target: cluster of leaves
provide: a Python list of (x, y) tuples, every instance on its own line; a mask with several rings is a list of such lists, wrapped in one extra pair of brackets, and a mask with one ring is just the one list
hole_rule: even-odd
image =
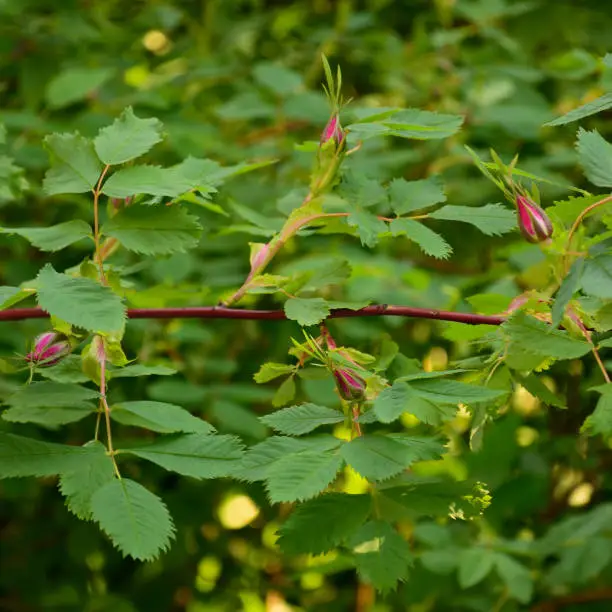
[[(338, 2), (334, 33), (312, 22), (309, 3), (267, 7), (265, 19), (210, 2), (204, 30), (180, 1), (143, 10), (126, 8), (135, 19), (134, 28), (116, 28), (113, 2), (80, 15), (70, 8), (28, 2), (40, 11), (30, 28), (28, 11), (0, 6), (0, 13), (20, 22), (11, 78), (21, 86), (3, 92), (0, 204), (4, 210), (1, 309), (37, 304), (51, 315), (51, 327), (71, 340), (73, 354), (54, 366), (28, 371), (22, 358), (1, 360), (0, 493), (12, 509), (24, 506), (23, 519), (12, 512), (1, 562), (10, 568), (23, 545), (23, 524), (47, 521), (35, 513), (56, 507), (55, 479), (13, 480), (16, 476), (55, 477), (69, 511), (100, 529), (53, 514), (55, 530), (70, 539), (71, 562), (95, 577), (63, 574), (65, 589), (32, 588), (33, 607), (62, 605), (68, 609), (174, 607), (200, 612), (211, 590), (220, 606), (246, 609), (271, 591), (308, 609), (352, 607), (354, 580), (373, 585), (394, 609), (520, 610), (534, 600), (604, 584), (612, 569), (609, 503), (592, 503), (592, 508), (568, 517), (567, 499), (590, 490), (585, 503), (607, 502), (608, 439), (612, 436), (612, 401), (605, 352), (610, 347), (610, 220), (607, 195), (592, 195), (582, 177), (604, 190), (612, 188), (612, 148), (601, 114), (611, 108), (609, 55), (602, 60), (599, 42), (579, 38), (590, 31), (585, 8), (576, 41), (591, 50), (561, 48), (540, 26), (544, 14), (555, 34), (554, 22), (570, 23), (562, 6), (550, 12), (512, 3), (461, 2), (413, 12), (382, 6), (364, 13)], [(359, 346), (324, 351), (322, 361), (309, 359), (309, 342), (293, 341), (288, 360), (282, 360), (296, 324), (205, 324), (191, 320), (171, 324), (126, 320), (127, 307), (233, 304), (282, 305), (287, 318), (312, 332), (336, 308), (358, 309), (374, 302), (508, 316), (502, 326), (355, 321), (329, 323), (343, 344)], [(347, 149), (325, 158), (317, 141), (329, 112), (319, 91), (319, 53), (309, 44), (295, 43), (299, 25), (342, 60), (345, 87), (356, 101), (341, 111)], [(549, 245), (524, 245), (517, 233), (512, 203), (501, 203), (496, 176), (505, 172), (538, 194), (555, 227)], [(221, 518), (222, 501), (239, 490), (259, 505), (260, 519), (233, 537)], [(130, 567), (109, 549), (106, 537), (127, 557), (155, 561), (145, 596), (112, 579), (113, 569)], [(25, 322), (5, 328), (4, 353), (18, 352), (47, 323)], [(333, 375), (358, 363), (364, 395), (357, 401), (338, 396)], [(7, 605), (18, 608), (24, 593), (13, 573), (2, 571)], [(531, 61), (539, 53), (535, 37), (520, 41), (518, 30), (536, 32), (550, 52), (545, 61)], [(401, 27), (411, 27), (413, 46), (404, 50)], [(600, 78), (583, 100), (584, 80)], [(590, 122), (574, 139), (573, 121)], [(520, 163), (504, 164), (521, 148)], [(69, 59), (58, 72), (55, 54)], [(542, 91), (559, 101), (553, 109)], [(334, 177), (322, 172), (333, 162)]]

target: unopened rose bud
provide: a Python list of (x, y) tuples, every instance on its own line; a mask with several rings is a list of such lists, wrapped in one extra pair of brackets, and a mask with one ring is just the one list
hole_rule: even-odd
[(516, 196), (516, 204), (519, 229), (524, 237), (528, 242), (535, 243), (541, 242), (551, 238), (553, 231), (553, 225), (543, 209), (530, 199), (522, 195)]
[(324, 129), (321, 136), (320, 143), (324, 144), (332, 140), (337, 146), (344, 142), (344, 133), (342, 127), (341, 127), (338, 113), (334, 113), (329, 120)]
[(30, 363), (40, 366), (46, 367), (51, 366), (59, 362), (62, 358), (70, 353), (70, 346), (68, 342), (64, 340), (60, 340), (60, 336), (54, 332), (47, 332), (40, 335), (34, 340), (34, 349), (25, 356), (25, 360)]
[(366, 383), (364, 379), (354, 370), (347, 368), (337, 368), (333, 373), (338, 391), (342, 398), (348, 401), (356, 401), (363, 400), (365, 395)]
[(356, 401), (363, 400), (365, 395), (366, 385), (365, 379), (357, 371), (362, 368), (351, 357), (349, 353), (343, 349), (337, 349), (337, 346), (333, 338), (324, 327), (322, 335), (326, 343), (328, 350), (336, 351), (347, 361), (355, 365), (355, 369), (349, 366), (333, 365), (332, 371), (339, 393), (344, 400), (351, 401)]

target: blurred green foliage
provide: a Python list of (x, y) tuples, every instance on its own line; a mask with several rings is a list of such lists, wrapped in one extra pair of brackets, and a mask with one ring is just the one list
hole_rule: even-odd
[[(462, 131), (446, 140), (368, 139), (349, 162), (351, 173), (414, 180), (442, 174), (449, 204), (475, 207), (500, 201), (500, 194), (475, 168), (464, 144), (483, 154), (491, 146), (508, 162), (518, 151), (521, 168), (551, 181), (540, 185), (543, 204), (567, 198), (569, 186), (586, 187), (574, 145), (576, 125), (541, 127), (547, 122), (612, 90), (612, 62), (609, 57), (612, 8), (597, 0), (574, 2), (487, 0), (299, 0), (174, 0), (124, 3), (118, 0), (0, 0), (0, 122), (7, 128), (0, 141), (0, 210), (3, 227), (43, 227), (77, 219), (92, 220), (91, 196), (46, 194), (41, 185), (49, 163), (42, 139), (51, 133), (76, 131), (90, 138), (131, 105), (139, 117), (159, 117), (167, 138), (148, 155), (150, 163), (175, 165), (189, 156), (213, 159), (224, 166), (263, 162), (261, 169), (231, 177), (211, 199), (200, 198), (191, 208), (205, 231), (197, 249), (157, 260), (125, 252), (117, 256), (132, 286), (126, 297), (132, 307), (215, 304), (241, 284), (248, 271), (248, 242), (265, 242), (306, 193), (313, 151), (300, 143), (317, 140), (330, 112), (321, 89), (321, 52), (342, 66), (347, 122), (363, 108), (398, 106), (466, 116)], [(121, 558), (98, 528), (66, 512), (54, 478), (4, 480), (0, 486), (0, 609), (9, 611), (216, 611), (353, 610), (360, 612), (474, 610), (609, 610), (612, 571), (610, 445), (605, 439), (580, 437), (578, 430), (598, 399), (586, 389), (603, 381), (593, 359), (560, 361), (545, 372), (545, 382), (556, 394), (552, 400), (531, 380), (518, 387), (497, 418), (471, 435), (482, 439), (479, 452), (469, 451), (470, 419), (466, 413), (442, 425), (452, 441), (451, 453), (431, 469), (458, 479), (468, 476), (485, 484), (493, 499), (481, 519), (433, 519), (417, 510), (399, 517), (398, 558), (411, 566), (407, 582), (383, 597), (364, 584), (345, 555), (333, 553), (319, 557), (283, 554), (275, 544), (277, 527), (289, 514), (287, 505), (271, 505), (260, 483), (182, 479), (151, 464), (125, 463), (125, 474), (164, 498), (176, 522), (177, 540), (159, 560), (144, 564)], [(344, 293), (326, 287), (326, 298), (450, 309), (501, 312), (521, 291), (545, 287), (548, 273), (540, 249), (511, 236), (485, 235), (472, 225), (438, 219), (430, 223), (454, 250), (449, 260), (426, 257), (414, 242), (385, 239), (373, 250), (364, 250), (354, 238), (318, 234), (291, 241), (275, 263), (275, 274), (328, 269), (340, 256), (351, 260), (351, 270), (337, 270)], [(248, 446), (264, 440), (271, 430), (256, 417), (269, 414), (276, 387), (252, 381), (263, 361), (284, 362), (290, 337), (302, 338), (296, 322), (137, 320), (128, 325), (124, 345), (128, 358), (179, 370), (179, 376), (112, 379), (114, 403), (145, 399), (179, 404), (211, 422), (221, 434), (237, 434)], [(417, 320), (374, 318), (332, 321), (329, 327), (342, 343), (378, 355), (389, 349), (391, 337), (404, 356), (392, 366), (405, 373), (410, 359), (419, 359), (429, 371), (479, 355), (482, 329)], [(83, 242), (48, 258), (22, 239), (0, 233), (1, 285), (21, 285), (49, 261), (59, 271), (78, 265), (90, 250)], [(2, 323), (0, 345), (5, 360), (27, 352), (27, 339), (48, 328), (45, 321)], [(301, 379), (298, 398), (326, 405), (338, 404), (331, 379)], [(91, 437), (90, 424), (73, 423), (60, 431), (46, 427), (44, 440), (79, 444)], [(609, 112), (583, 119), (582, 125), (611, 139)], [(477, 515), (485, 491), (476, 491), (476, 499), (455, 508), (457, 516)], [(249, 295), (243, 305), (279, 307), (277, 295)], [(137, 445), (153, 436), (124, 425), (117, 431)], [(2, 375), (0, 389), (3, 401), (24, 381)], [(353, 472), (345, 473), (345, 492), (362, 493), (363, 481)], [(490, 381), (493, 389), (509, 385), (510, 373), (502, 367)], [(40, 438), (40, 427), (20, 424), (18, 433)], [(412, 417), (401, 419), (400, 430), (411, 432), (420, 424)]]

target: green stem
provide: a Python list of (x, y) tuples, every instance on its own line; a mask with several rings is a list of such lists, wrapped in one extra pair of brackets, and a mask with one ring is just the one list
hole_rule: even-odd
[(110, 414), (110, 408), (107, 401), (106, 394), (106, 355), (103, 347), (101, 351), (103, 355), (100, 361), (100, 401), (104, 410), (106, 426), (108, 453), (112, 460), (115, 473), (118, 479), (121, 479), (121, 475), (119, 471), (115, 456), (112, 439), (112, 432)]

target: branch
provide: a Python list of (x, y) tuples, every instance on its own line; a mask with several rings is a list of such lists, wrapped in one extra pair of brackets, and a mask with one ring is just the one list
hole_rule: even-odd
[[(394, 316), (449, 321), (473, 325), (500, 325), (506, 320), (505, 316), (485, 315), (402, 306), (381, 304), (369, 306), (358, 310), (340, 309), (333, 310), (327, 318), (372, 317), (381, 316)], [(208, 306), (206, 307), (159, 308), (138, 308), (128, 309), (128, 318), (135, 319), (174, 319), (178, 318), (272, 320), (283, 320), (287, 319), (283, 310), (261, 310), (230, 308), (218, 306)], [(39, 318), (48, 318), (49, 314), (41, 309), (35, 308), (17, 308), (0, 311), (0, 321), (14, 321)]]

